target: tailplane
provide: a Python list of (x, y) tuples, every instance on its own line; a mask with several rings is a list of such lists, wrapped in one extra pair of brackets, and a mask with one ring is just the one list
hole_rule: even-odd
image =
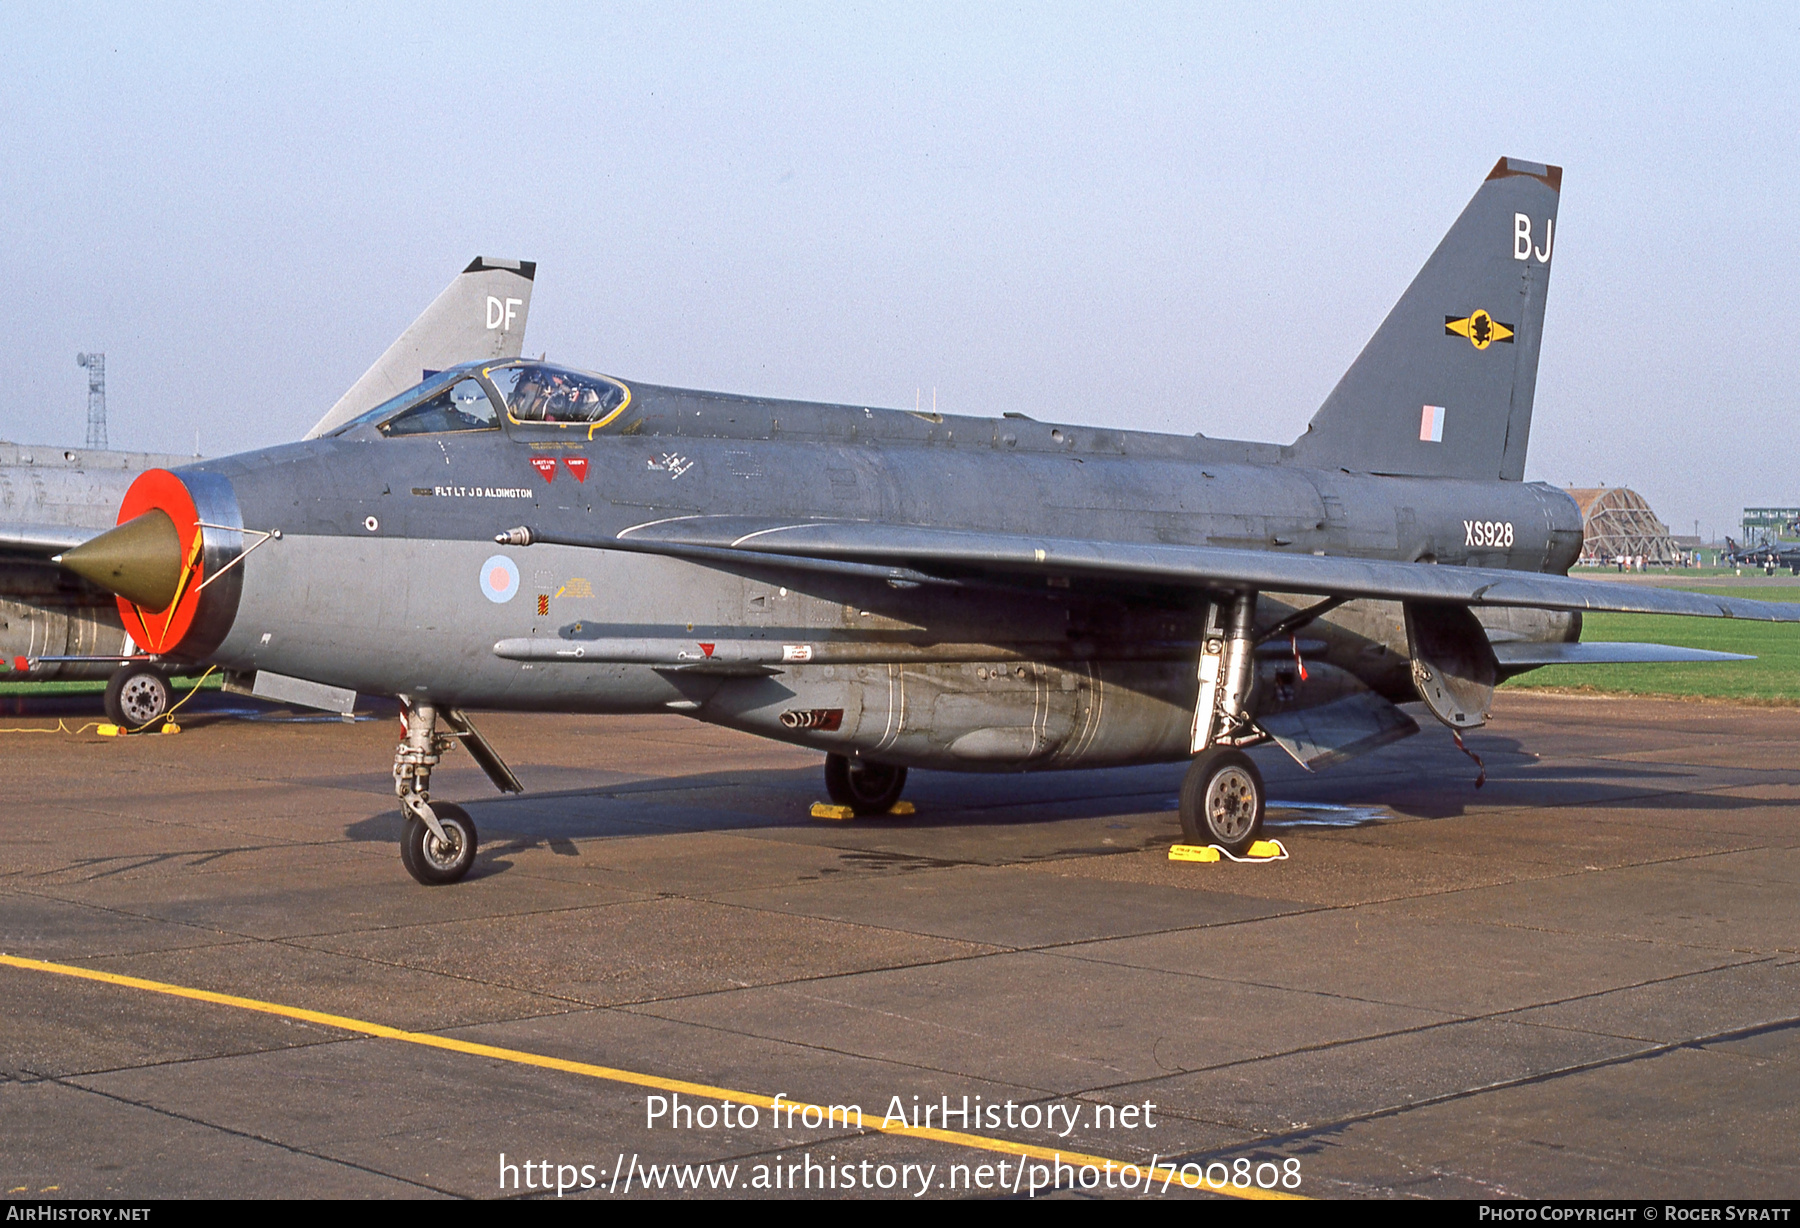
[(1513, 480), (1523, 479), (1562, 172), (1560, 168), (1503, 157), (1294, 445), (1297, 463), (1371, 473)]
[(477, 257), (429, 306), (304, 437), (310, 439), (323, 435), (424, 379), (426, 375), (470, 360), (515, 358), (521, 353), (536, 266), (533, 262), (505, 261)]

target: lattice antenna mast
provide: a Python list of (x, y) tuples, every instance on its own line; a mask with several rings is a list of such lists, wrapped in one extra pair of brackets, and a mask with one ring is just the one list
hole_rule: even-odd
[(105, 353), (79, 353), (78, 365), (88, 370), (88, 399), (87, 448), (104, 450), (108, 447), (107, 440), (105, 386)]

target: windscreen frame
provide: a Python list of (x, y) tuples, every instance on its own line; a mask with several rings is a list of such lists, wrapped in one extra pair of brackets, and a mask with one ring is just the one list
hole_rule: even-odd
[[(430, 374), (418, 383), (359, 414), (323, 437), (336, 439), (361, 426), (377, 427), (451, 386), (460, 378), (472, 374), (480, 377), (479, 363), (470, 362), (456, 365)], [(504, 400), (498, 397), (484, 378), (489, 397), (504, 406)]]

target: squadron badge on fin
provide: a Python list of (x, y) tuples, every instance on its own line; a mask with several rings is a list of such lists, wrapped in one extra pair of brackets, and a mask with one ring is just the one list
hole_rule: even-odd
[(1445, 316), (1445, 335), (1457, 335), (1468, 339), (1476, 349), (1482, 350), (1495, 342), (1512, 342), (1514, 334), (1513, 326), (1496, 321), (1484, 310), (1477, 310), (1467, 317)]

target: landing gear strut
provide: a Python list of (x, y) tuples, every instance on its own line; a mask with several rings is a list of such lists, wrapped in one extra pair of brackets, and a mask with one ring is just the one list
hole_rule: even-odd
[(1192, 759), (1181, 789), (1179, 810), (1184, 836), (1190, 843), (1216, 845), (1235, 855), (1243, 855), (1261, 832), (1266, 790), (1258, 768), (1239, 747), (1261, 741), (1265, 736), (1249, 717), (1248, 696), (1254, 681), (1255, 593), (1239, 593), (1226, 606), (1211, 604), (1207, 610), (1198, 672), (1199, 684), (1192, 736)]
[(825, 767), (825, 778), (828, 795), (835, 804), (851, 807), (857, 816), (875, 816), (888, 813), (898, 801), (904, 789), (907, 773), (906, 767), (851, 760), (844, 755), (828, 754)]
[(393, 774), (406, 822), (402, 838), (402, 862), (410, 874), (422, 884), (435, 885), (459, 881), (472, 865), (478, 845), (476, 829), (464, 810), (446, 802), (433, 806), (429, 800), (430, 771), (455, 742), (454, 735), (440, 731), (437, 708), (428, 703), (409, 703), (402, 699), (403, 740), (396, 749)]
[(1256, 594), (1242, 593), (1235, 596), (1227, 607), (1211, 603), (1207, 609), (1198, 670), (1199, 686), (1192, 732), (1191, 753), (1196, 755), (1217, 743), (1231, 745), (1262, 740), (1248, 714), (1248, 697), (1254, 682), (1255, 616)]

